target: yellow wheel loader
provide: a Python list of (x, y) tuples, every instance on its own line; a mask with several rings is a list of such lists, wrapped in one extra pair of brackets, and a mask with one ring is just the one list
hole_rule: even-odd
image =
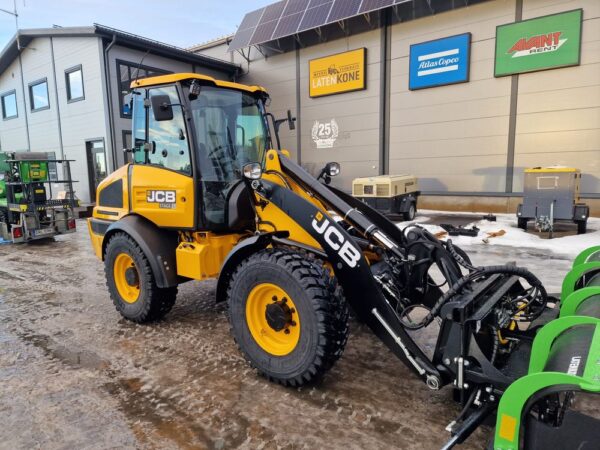
[[(108, 291), (120, 315), (138, 323), (162, 319), (174, 305), (180, 282), (217, 278), (216, 302), (227, 302), (232, 334), (242, 354), (258, 372), (275, 382), (296, 387), (320, 379), (342, 354), (348, 335), (348, 308), (365, 324), (433, 391), (449, 384), (464, 408), (452, 426), (448, 448), (465, 440), (474, 429), (497, 410), (499, 400), (511, 384), (528, 373), (527, 363), (537, 331), (557, 317), (559, 300), (547, 294), (541, 282), (528, 270), (515, 266), (474, 267), (466, 254), (449, 240), (441, 241), (417, 225), (401, 230), (372, 208), (328, 184), (340, 169), (338, 163), (328, 163), (316, 179), (289, 158), (288, 151), (280, 149), (278, 131), (282, 123), (294, 124), (292, 117), (276, 120), (266, 109), (269, 97), (264, 88), (217, 80), (197, 74), (171, 74), (132, 82), (133, 148), (126, 150), (133, 161), (113, 173), (100, 184), (93, 216), (87, 223), (96, 256), (104, 261)], [(560, 355), (551, 372), (571, 372), (573, 358), (598, 356), (600, 333), (596, 317), (588, 317), (585, 328), (564, 326), (576, 339), (547, 350)], [(555, 388), (545, 397), (538, 392), (527, 409), (539, 423), (570, 429), (562, 420), (571, 401), (557, 396)], [(425, 328), (436, 336), (434, 352), (426, 351), (413, 332)], [(510, 420), (498, 433), (516, 439), (515, 448), (527, 447), (529, 441), (510, 435)], [(591, 375), (580, 390), (594, 392), (600, 381)], [(600, 271), (595, 265), (585, 276), (595, 277)], [(521, 425), (519, 433), (530, 427)]]

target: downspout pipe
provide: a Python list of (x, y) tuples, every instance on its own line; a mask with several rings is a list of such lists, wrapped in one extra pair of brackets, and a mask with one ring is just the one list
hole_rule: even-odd
[(116, 170), (117, 166), (117, 160), (115, 137), (115, 129), (113, 105), (112, 93), (112, 89), (110, 77), (109, 54), (110, 49), (116, 44), (117, 40), (116, 34), (113, 34), (111, 42), (106, 47), (104, 50), (104, 62), (105, 76), (107, 87), (107, 99), (109, 119), (110, 129), (110, 137), (112, 160), (112, 171)]

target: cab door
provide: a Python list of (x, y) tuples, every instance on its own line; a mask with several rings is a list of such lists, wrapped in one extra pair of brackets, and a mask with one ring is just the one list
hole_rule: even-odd
[[(161, 227), (184, 229), (195, 228), (195, 197), (193, 168), (190, 151), (190, 142), (186, 130), (181, 104), (176, 86), (163, 86), (136, 92), (134, 99), (134, 131), (135, 137), (134, 164), (130, 167), (131, 211), (144, 217)], [(156, 121), (151, 106), (149, 99), (154, 95), (169, 95), (172, 104), (173, 116), (171, 120)]]

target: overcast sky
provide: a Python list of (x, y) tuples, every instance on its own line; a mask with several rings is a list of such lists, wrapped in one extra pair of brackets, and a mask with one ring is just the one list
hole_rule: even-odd
[[(87, 26), (98, 23), (181, 47), (187, 47), (235, 32), (245, 13), (274, 2), (275, 0), (137, 0), (17, 0), (20, 28), (42, 28), (54, 25), (67, 26)], [(0, 11), (0, 52), (15, 33), (14, 17)], [(13, 0), (0, 0), (0, 8), (13, 10)]]

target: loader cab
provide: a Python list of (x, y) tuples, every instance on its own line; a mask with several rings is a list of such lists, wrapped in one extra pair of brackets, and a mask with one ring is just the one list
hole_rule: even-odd
[[(174, 228), (187, 228), (224, 233), (255, 229), (251, 194), (242, 179), (242, 167), (249, 162), (263, 163), (266, 151), (271, 145), (264, 108), (265, 93), (261, 89), (255, 92), (228, 86), (221, 86), (196, 78), (178, 80), (172, 83), (158, 84), (165, 77), (154, 78), (155, 83), (137, 87), (132, 91), (133, 121), (133, 173), (140, 172), (143, 166), (151, 171), (150, 178), (162, 177), (162, 189), (152, 189), (137, 180), (132, 184), (149, 192), (156, 191), (160, 198), (146, 198), (146, 200), (162, 200), (175, 187), (175, 202), (170, 201), (163, 205), (149, 205), (150, 214), (160, 215), (154, 223)], [(193, 197), (193, 213), (183, 211)], [(184, 197), (187, 205), (180, 206), (177, 201)], [(188, 184), (188, 188), (176, 188)]]

